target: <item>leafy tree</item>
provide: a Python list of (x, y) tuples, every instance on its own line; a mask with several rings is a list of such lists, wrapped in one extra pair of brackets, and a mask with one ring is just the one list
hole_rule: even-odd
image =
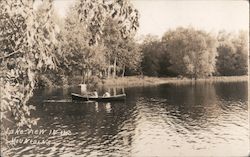
[[(83, 76), (88, 76), (90, 72), (98, 74), (101, 72), (106, 70), (107, 68), (111, 63), (115, 66), (114, 70), (117, 69), (116, 65), (118, 65), (117, 61), (117, 57), (122, 55), (122, 51), (120, 46), (117, 52), (114, 51), (116, 46), (121, 44), (121, 42), (127, 38), (131, 38), (136, 30), (138, 26), (138, 13), (136, 9), (134, 9), (129, 1), (115, 1), (117, 0), (109, 1), (104, 1), (96, 0), (92, 1), (86, 0), (78, 0), (75, 4), (68, 15), (65, 21), (65, 29), (63, 29), (62, 34), (61, 54), (59, 55), (63, 61), (60, 65), (61, 67), (70, 73), (77, 70), (81, 72)], [(114, 30), (119, 27), (119, 28), (115, 33), (111, 31), (114, 27), (110, 27), (110, 29), (105, 25), (105, 21), (113, 21), (113, 25), (117, 26)], [(123, 63), (119, 59), (119, 64)], [(106, 32), (113, 33), (112, 35)]]
[(122, 76), (124, 76), (126, 74), (137, 74), (141, 72), (141, 67), (142, 55), (141, 51), (140, 46), (133, 38), (129, 38), (124, 41), (124, 42), (125, 52), (121, 55), (119, 65), (122, 69)]
[(168, 69), (170, 66), (171, 65), (169, 61), (169, 54), (166, 50), (163, 43), (158, 39), (158, 37), (150, 35), (147, 35), (144, 40), (145, 41), (141, 44), (141, 48), (143, 55), (142, 64), (141, 62), (143, 74), (150, 76), (171, 76), (175, 75), (172, 71)]
[[(0, 57), (0, 69), (1, 73), (0, 78), (0, 88), (1, 96), (0, 94), (1, 112), (1, 129), (4, 129), (6, 122), (12, 120), (16, 120), (18, 126), (26, 125), (30, 127), (31, 125), (36, 123), (36, 119), (28, 118), (30, 114), (30, 110), (35, 108), (33, 106), (28, 106), (27, 102), (32, 95), (32, 92), (35, 86), (36, 80), (36, 74), (40, 72), (43, 69), (55, 67), (53, 54), (50, 52), (55, 49), (56, 45), (53, 22), (50, 18), (52, 11), (52, 1), (50, 0), (43, 2), (44, 8), (46, 8), (46, 12), (44, 12), (43, 16), (40, 16), (34, 7), (34, 1), (26, 0), (9, 0), (7, 1), (1, 1), (0, 6), (0, 30), (1, 34), (0, 45), (1, 52)], [(14, 117), (7, 116), (11, 112)], [(1, 134), (2, 140), (3, 139), (4, 134)], [(5, 149), (5, 146), (1, 147)]]
[(104, 47), (100, 44), (91, 46), (89, 45), (88, 40), (90, 37), (90, 33), (78, 19), (78, 14), (75, 10), (74, 6), (70, 11), (66, 18), (65, 22), (65, 26), (62, 30), (62, 31), (61, 54), (58, 56), (62, 57), (61, 60), (60, 64), (61, 70), (64, 74), (68, 75), (72, 75), (74, 71), (80, 71), (83, 77), (83, 83), (84, 81), (85, 83), (87, 74), (91, 71), (100, 71), (104, 69), (106, 65), (105, 64), (104, 56), (103, 52)]
[(141, 59), (141, 55), (138, 46), (132, 37), (123, 38), (122, 33), (121, 35), (120, 30), (122, 27), (118, 25), (118, 21), (116, 20), (108, 19), (105, 24), (102, 36), (102, 40), (101, 40), (106, 48), (106, 59), (108, 63), (109, 66), (107, 72), (108, 78), (111, 74), (111, 67), (113, 67), (113, 77), (115, 77), (117, 73), (117, 71), (121, 71), (122, 69), (122, 76), (124, 76), (126, 68), (132, 70), (137, 70)]
[[(31, 95), (35, 84), (35, 74), (40, 71), (40, 69), (48, 67), (52, 68), (54, 67), (53, 56), (50, 52), (55, 48), (55, 38), (53, 28), (53, 23), (50, 19), (52, 4), (50, 0), (45, 2), (47, 10), (46, 15), (38, 20), (34, 20), (39, 16), (33, 6), (33, 1), (26, 0), (28, 1), (1, 1), (1, 11), (0, 28), (2, 39), (0, 44), (1, 46), (1, 69), (2, 73), (1, 78), (1, 87), (5, 90), (1, 90), (3, 93), (1, 99), (1, 106), (4, 111), (7, 109), (11, 109), (17, 117), (20, 117), (21, 122), (18, 124), (26, 124), (25, 120), (22, 116), (26, 113), (29, 114), (26, 103)], [(22, 108), (24, 112), (20, 112)]]
[(217, 48), (218, 54), (216, 66), (217, 68), (217, 72), (221, 75), (225, 76), (238, 75), (246, 75), (247, 73), (248, 67), (247, 63), (248, 53), (248, 44), (247, 33), (243, 31), (239, 32), (238, 36), (227, 33), (225, 31), (221, 31), (218, 35), (219, 46)]
[[(127, 38), (132, 38), (138, 26), (138, 14), (137, 10), (133, 8), (131, 4), (128, 0), (124, 1), (103, 1), (97, 0), (93, 1), (85, 0), (78, 0), (71, 9), (67, 16), (58, 38), (60, 46), (57, 57), (59, 62), (58, 65), (58, 72), (54, 73), (55, 74), (66, 76), (72, 75), (74, 71), (81, 71), (83, 78), (83, 83), (86, 77), (94, 73), (98, 75), (101, 72), (106, 70), (108, 66), (106, 65), (111, 63), (117, 67), (113, 70), (119, 70), (120, 66), (125, 67), (125, 61), (122, 57), (125, 48), (119, 47), (117, 52), (112, 50), (115, 46), (125, 44), (124, 40), (130, 41)], [(105, 25), (105, 21), (109, 22), (113, 20), (113, 25), (119, 28), (115, 34), (105, 34), (105, 31), (111, 33)], [(135, 61), (130, 60), (130, 64), (126, 64), (135, 69)], [(113, 37), (112, 45), (103, 41), (111, 41)], [(139, 53), (131, 53), (130, 56), (135, 56)], [(119, 64), (117, 59), (119, 55)], [(111, 55), (112, 53), (112, 57), (107, 57)], [(112, 29), (115, 27), (109, 27)]]
[(86, 24), (87, 29), (91, 32), (92, 36), (90, 40), (90, 45), (97, 43), (100, 39), (102, 33), (103, 33), (105, 22), (106, 21), (110, 18), (117, 20), (118, 24), (121, 28), (120, 30), (119, 30), (123, 38), (126, 38), (134, 34), (138, 27), (139, 27), (138, 16), (139, 16), (138, 12), (132, 5), (129, 0), (111, 0), (107, 1), (101, 0), (79, 0), (76, 5), (78, 10), (79, 16), (80, 21)]
[(142, 66), (142, 70), (143, 74), (150, 76), (157, 76), (159, 75), (160, 67), (160, 61), (162, 49), (162, 45), (160, 41), (157, 38), (157, 36), (147, 35), (144, 40), (141, 46), (141, 50), (143, 55), (141, 66)]
[(171, 67), (168, 69), (172, 70), (178, 74), (194, 78), (203, 77), (209, 76), (213, 74), (215, 70), (215, 62), (216, 62), (215, 58), (217, 54), (216, 47), (216, 40), (212, 36), (205, 32), (200, 30), (196, 30), (192, 28), (184, 28), (180, 27), (175, 30), (170, 30), (163, 35), (162, 40), (163, 44), (164, 42), (165, 47), (168, 52), (170, 59)]

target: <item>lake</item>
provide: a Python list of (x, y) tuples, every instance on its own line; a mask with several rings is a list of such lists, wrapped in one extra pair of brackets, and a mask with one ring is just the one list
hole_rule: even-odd
[[(23, 128), (24, 133), (11, 134), (9, 138), (15, 145), (9, 149), (13, 156), (124, 156), (247, 156), (249, 152), (249, 135), (248, 112), (248, 82), (216, 83), (203, 82), (195, 84), (166, 84), (155, 86), (124, 88), (106, 88), (104, 87), (99, 89), (100, 94), (107, 90), (118, 93), (124, 92), (128, 95), (125, 102), (115, 102), (99, 103), (95, 102), (81, 103), (72, 102), (70, 95), (71, 91), (79, 92), (79, 88), (57, 89), (37, 89), (34, 94), (29, 103), (36, 106), (36, 110), (31, 113), (32, 117), (40, 119), (37, 126), (33, 126), (30, 130)], [(42, 102), (45, 100), (54, 100), (50, 102)]]

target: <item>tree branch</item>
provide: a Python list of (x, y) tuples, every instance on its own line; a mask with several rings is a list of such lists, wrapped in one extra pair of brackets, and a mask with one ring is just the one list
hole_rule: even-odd
[(0, 59), (3, 59), (11, 56), (19, 52), (20, 51), (15, 51), (7, 55), (0, 57)]

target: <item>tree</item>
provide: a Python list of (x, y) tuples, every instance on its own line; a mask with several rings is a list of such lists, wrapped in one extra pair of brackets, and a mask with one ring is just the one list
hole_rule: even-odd
[(215, 64), (216, 60), (215, 58), (217, 54), (216, 47), (216, 39), (209, 34), (205, 32), (200, 30), (196, 30), (192, 28), (184, 28), (180, 27), (173, 31), (171, 29), (163, 35), (162, 39), (162, 43), (163, 41), (165, 47), (168, 52), (170, 59), (171, 66), (168, 68), (180, 75), (194, 78), (203, 77), (209, 76), (213, 74), (215, 70)]
[(119, 66), (121, 67), (122, 71), (122, 76), (123, 78), (125, 74), (137, 74), (141, 72), (141, 67), (142, 55), (141, 51), (140, 46), (133, 38), (129, 38), (125, 40), (124, 39), (124, 44), (123, 44), (125, 52), (121, 54), (120, 59)]
[(65, 26), (62, 30), (61, 32), (62, 36), (61, 49), (61, 54), (59, 55), (61, 58), (60, 66), (60, 70), (66, 75), (74, 75), (73, 72), (79, 71), (82, 75), (83, 80), (81, 81), (85, 83), (90, 72), (94, 72), (102, 71), (106, 66), (104, 58), (104, 48), (101, 44), (89, 46), (88, 39), (90, 38), (91, 34), (84, 26), (84, 24), (79, 21), (78, 12), (77, 14), (75, 6), (73, 6), (67, 16), (65, 20)]
[(162, 45), (160, 41), (158, 40), (157, 36), (147, 35), (144, 40), (141, 46), (141, 50), (143, 55), (141, 66), (142, 66), (142, 70), (143, 74), (150, 76), (157, 76), (159, 75), (160, 67), (160, 61), (162, 49)]
[(223, 31), (221, 31), (218, 35), (219, 46), (217, 48), (218, 54), (216, 66), (217, 68), (217, 72), (221, 75), (225, 76), (238, 75), (246, 75), (247, 73), (248, 67), (247, 63), (248, 53), (248, 44), (247, 33), (243, 31), (239, 32), (238, 36), (227, 33)]
[(141, 48), (143, 55), (142, 63), (141, 63), (143, 74), (150, 76), (173, 76), (175, 75), (172, 71), (168, 69), (170, 66), (171, 65), (169, 61), (169, 55), (165, 48), (163, 43), (159, 40), (157, 36), (147, 35), (144, 40), (145, 41), (141, 44)]
[[(127, 38), (131, 38), (135, 32), (138, 26), (138, 13), (136, 9), (134, 9), (129, 1), (118, 1), (120, 0), (107, 1), (93, 0), (95, 1), (83, 0), (78, 0), (75, 4), (68, 15), (65, 22), (65, 28), (62, 32), (63, 35), (62, 40), (64, 44), (62, 44), (63, 59), (61, 60), (65, 61), (60, 65), (64, 68), (61, 69), (68, 69), (68, 71), (72, 71), (77, 69), (82, 72), (83, 76), (93, 72), (98, 73), (103, 71), (113, 62), (115, 72), (117, 68), (117, 57), (122, 54), (119, 46), (119, 52), (114, 52), (116, 46), (120, 44), (124, 40)], [(105, 21), (110, 22), (111, 20), (113, 25), (120, 28), (114, 33), (111, 35), (104, 32), (112, 33), (110, 30), (114, 28), (116, 27), (110, 27), (111, 29), (107, 30), (108, 27), (105, 26)], [(106, 64), (106, 58), (110, 62)], [(111, 55), (113, 57), (107, 57)], [(108, 42), (112, 42), (108, 44)]]
[(111, 68), (113, 68), (113, 77), (115, 77), (117, 73), (117, 71), (122, 71), (122, 76), (124, 76), (126, 68), (132, 70), (137, 70), (141, 59), (141, 55), (138, 46), (133, 38), (133, 36), (125, 38), (123, 38), (122, 33), (121, 35), (120, 31), (122, 27), (118, 25), (118, 21), (108, 18), (108, 19), (105, 23), (101, 41), (106, 48), (106, 52), (105, 54), (107, 62), (108, 62), (107, 77), (110, 77), (111, 73)]
[[(46, 15), (36, 21), (35, 19), (39, 16), (33, 7), (33, 1), (26, 1), (5, 1), (1, 2), (1, 12), (0, 29), (2, 37), (1, 44), (1, 72), (2, 70), (1, 81), (2, 87), (4, 88), (1, 101), (1, 107), (5, 109), (7, 108), (15, 110), (15, 114), (21, 118), (20, 125), (25, 123), (22, 117), (23, 113), (19, 113), (20, 109), (16, 109), (22, 107), (23, 109), (28, 114), (26, 103), (32, 94), (32, 89), (34, 88), (35, 80), (35, 75), (40, 69), (48, 67), (54, 68), (53, 55), (49, 53), (55, 48), (55, 40), (53, 28), (53, 23), (50, 19), (52, 4), (51, 0), (45, 2), (47, 10)], [(14, 97), (15, 101), (12, 100)]]
[(107, 1), (101, 0), (79, 0), (76, 5), (79, 15), (79, 20), (84, 23), (89, 31), (91, 32), (92, 36), (90, 39), (90, 45), (97, 43), (100, 39), (102, 33), (103, 33), (105, 21), (106, 21), (110, 18), (115, 19), (121, 28), (119, 31), (123, 38), (126, 38), (132, 35), (133, 37), (133, 35), (139, 26), (138, 17), (139, 16), (138, 12), (132, 5), (129, 0), (111, 0)]
[[(0, 58), (0, 69), (1, 73), (0, 78), (0, 88), (1, 96), (0, 94), (1, 112), (1, 129), (5, 130), (4, 125), (8, 120), (16, 120), (18, 126), (26, 125), (30, 127), (31, 125), (36, 123), (36, 119), (27, 118), (30, 114), (30, 110), (35, 108), (32, 106), (28, 106), (27, 102), (32, 95), (32, 92), (35, 86), (36, 80), (36, 74), (40, 72), (43, 69), (55, 67), (53, 54), (51, 52), (56, 46), (53, 21), (50, 18), (52, 11), (52, 1), (50, 0), (44, 1), (43, 4), (46, 9), (46, 11), (40, 18), (38, 13), (34, 7), (34, 1), (26, 0), (11, 0), (7, 1), (1, 1), (0, 6), (0, 30), (1, 34), (0, 47), (1, 51)], [(12, 119), (7, 115), (11, 112), (15, 119)], [(2, 138), (5, 134), (0, 134)]]

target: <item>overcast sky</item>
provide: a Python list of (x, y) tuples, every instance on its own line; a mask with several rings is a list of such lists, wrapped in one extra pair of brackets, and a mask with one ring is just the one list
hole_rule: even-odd
[[(200, 0), (202, 1), (194, 0), (133, 0), (134, 7), (138, 9), (140, 13), (140, 27), (138, 33), (140, 35), (152, 34), (160, 36), (169, 29), (175, 28), (179, 26), (192, 26), (198, 29), (204, 29), (210, 32), (215, 32), (219, 30), (224, 29), (228, 31), (237, 31), (241, 29), (248, 30), (249, 28), (249, 2), (241, 0)], [(73, 3), (72, 1), (68, 0), (56, 0), (55, 5), (56, 11), (62, 16), (64, 16), (69, 5)]]

